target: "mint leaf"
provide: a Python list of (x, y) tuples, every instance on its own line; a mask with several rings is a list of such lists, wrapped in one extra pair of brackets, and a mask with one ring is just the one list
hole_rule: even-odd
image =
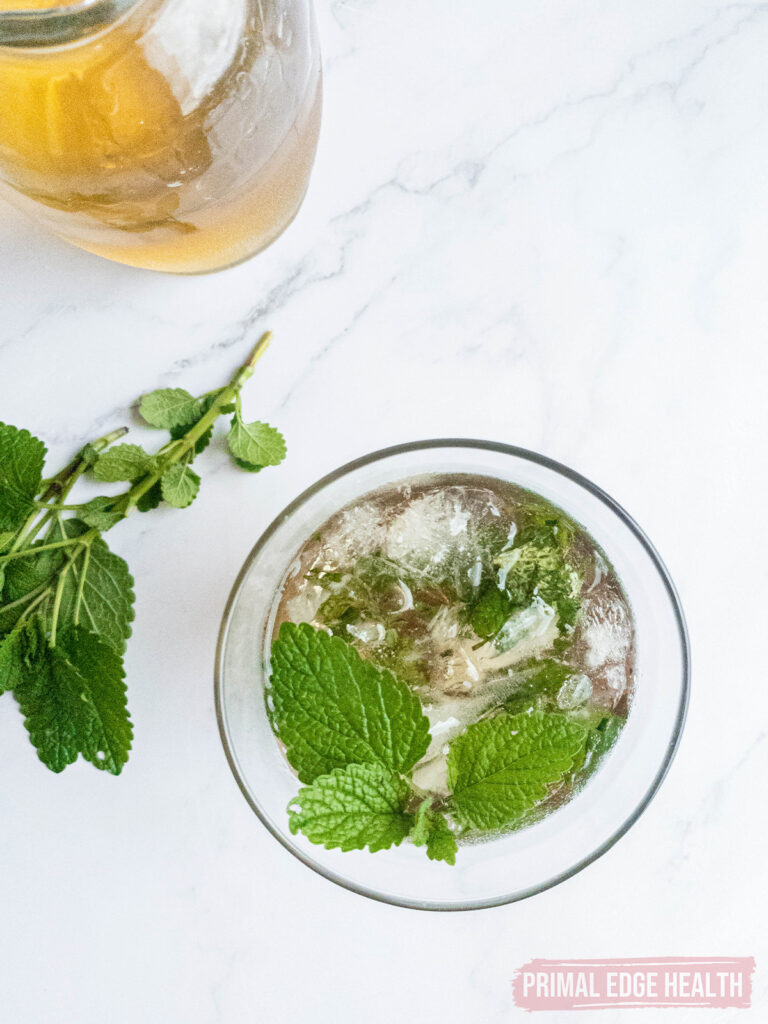
[(85, 466), (91, 468), (94, 466), (100, 455), (99, 449), (89, 442), (81, 450), (80, 456)]
[(415, 846), (425, 845), (428, 858), (432, 860), (443, 860), (454, 866), (458, 845), (455, 836), (444, 814), (432, 808), (432, 798), (426, 798), (419, 806), (416, 813), (414, 826), (410, 837)]
[(319, 776), (351, 764), (379, 764), (398, 772), (407, 772), (426, 752), (429, 741), (429, 724), (417, 698), (406, 685), (389, 671), (378, 667), (361, 657), (354, 648), (338, 638), (304, 624), (283, 623), (272, 647), (272, 672), (268, 697), (271, 701), (273, 726), (286, 747), (286, 755), (302, 782), (312, 782)]
[(33, 500), (40, 487), (46, 450), (42, 442), (25, 430), (0, 423), (0, 531), (16, 531), (34, 510)]
[(66, 663), (69, 670), (75, 670), (84, 684), (77, 696), (84, 707), (80, 709), (82, 717), (78, 740), (81, 754), (93, 765), (114, 774), (119, 774), (128, 758), (132, 740), (132, 727), (127, 707), (127, 699), (122, 658), (113, 648), (82, 627), (74, 627), (62, 633), (54, 649), (60, 664)]
[[(118, 652), (123, 652), (131, 632), (131, 623), (134, 617), (134, 582), (126, 562), (112, 551), (100, 537), (95, 537), (89, 544), (87, 560), (83, 552), (68, 572), (64, 581), (57, 628), (76, 625), (75, 617), (78, 624), (95, 633)], [(65, 522), (66, 536), (78, 536), (84, 532), (84, 526), (75, 519)], [(86, 578), (82, 581), (80, 601), (78, 608), (78, 590), (83, 572)]]
[(65, 559), (62, 550), (43, 551), (35, 554), (36, 549), (44, 542), (38, 541), (27, 549), (31, 554), (27, 557), (14, 559), (5, 565), (5, 581), (3, 589), (3, 603), (0, 607), (0, 636), (12, 630), (30, 602), (43, 586), (52, 582)]
[(233, 462), (241, 469), (247, 472), (256, 473), (260, 472), (266, 467), (263, 465), (254, 465), (244, 460), (232, 455)]
[(106, 531), (110, 529), (125, 517), (125, 513), (111, 510), (116, 501), (115, 497), (103, 496), (97, 496), (78, 508), (78, 516), (80, 520), (90, 527), (93, 527), (101, 531)]
[(38, 646), (44, 646), (46, 642), (36, 618), (15, 629), (0, 641), (0, 694), (21, 684), (30, 666), (30, 662), (36, 657)]
[(32, 742), (41, 760), (54, 772), (60, 772), (80, 754), (99, 768), (119, 775), (131, 749), (132, 728), (127, 710), (122, 660), (119, 654), (85, 629), (75, 627), (60, 634), (57, 644), (53, 649), (44, 640), (41, 623), (36, 623), (34, 636), (29, 629), (17, 639), (13, 633), (10, 639), (14, 644), (13, 688)]
[[(220, 392), (216, 392), (197, 400), (189, 418), (169, 428), (171, 439), (180, 440), (210, 409)], [(213, 436), (213, 424), (195, 441), (194, 451), (196, 455), (205, 450)], [(222, 408), (221, 412), (227, 411)]]
[(572, 723), (563, 715), (534, 712), (530, 714), (509, 715), (505, 713), (469, 726), (465, 733), (452, 742), (448, 754), (448, 781), (453, 793), (453, 810), (458, 821), (466, 828), (488, 830), (512, 824), (543, 800), (549, 793), (551, 785), (564, 778), (585, 743), (586, 731), (582, 726)]
[(400, 844), (410, 831), (414, 818), (402, 810), (409, 795), (409, 786), (401, 777), (379, 764), (351, 764), (315, 779), (312, 785), (301, 789), (288, 806), (290, 831), (294, 834), (301, 831), (311, 842), (344, 851), (359, 850), (367, 847), (372, 853)]
[(200, 477), (187, 465), (179, 463), (173, 463), (164, 473), (160, 481), (162, 497), (169, 504), (178, 508), (188, 507), (196, 497), (201, 483)]
[(542, 509), (534, 507), (526, 510), (522, 516), (525, 524), (515, 537), (513, 544), (500, 552), (494, 562), (500, 569), (502, 583), (514, 608), (527, 607), (536, 596), (558, 611), (558, 625), (569, 629), (574, 625), (580, 606), (581, 579), (567, 559), (573, 536), (573, 528), (564, 516), (556, 517)]
[[(203, 452), (208, 446), (213, 436), (213, 424), (204, 431), (196, 441), (194, 445), (194, 454), (197, 455)], [(194, 423), (188, 424), (178, 428), (171, 428), (170, 433), (172, 439), (178, 440), (185, 436), (188, 431), (194, 426), (197, 421)]]
[(513, 715), (533, 707), (538, 704), (554, 701), (567, 678), (575, 673), (571, 666), (553, 659), (532, 659), (516, 670), (514, 678), (515, 688), (505, 702), (505, 709)]
[(285, 458), (286, 448), (283, 436), (274, 428), (262, 422), (245, 423), (237, 414), (233, 419), (228, 438), (228, 443), (231, 454), (242, 468), (258, 470), (266, 466), (278, 465)]
[(162, 499), (162, 490), (160, 481), (157, 481), (154, 485), (139, 498), (136, 504), (137, 511), (146, 512), (156, 509), (159, 505)]
[(483, 640), (489, 640), (498, 634), (514, 610), (514, 605), (509, 596), (494, 583), (489, 583), (482, 588), (476, 600), (472, 602), (468, 609), (468, 620), (475, 634)]
[(93, 468), (93, 475), (102, 482), (135, 481), (153, 470), (157, 461), (139, 446), (132, 444), (121, 444), (110, 448), (100, 455)]
[(155, 427), (167, 429), (187, 425), (193, 425), (203, 414), (200, 410), (201, 406), (200, 401), (183, 388), (168, 388), (154, 391), (143, 396), (140, 403), (139, 410), (141, 416), (146, 422)]
[(626, 719), (620, 716), (612, 714), (607, 714), (593, 720), (589, 730), (584, 748), (575, 761), (573, 767), (573, 772), (584, 772), (582, 779), (586, 779), (593, 774), (615, 743), (622, 729), (626, 723)]

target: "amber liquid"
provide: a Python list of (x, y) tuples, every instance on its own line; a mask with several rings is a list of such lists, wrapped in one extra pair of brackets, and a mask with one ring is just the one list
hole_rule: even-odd
[(258, 67), (270, 43), (263, 38), (265, 28), (250, 11), (228, 66), (205, 95), (191, 104), (172, 72), (172, 61), (157, 61), (147, 40), (146, 20), (128, 18), (90, 42), (35, 52), (3, 51), (0, 55), (0, 169), (7, 183), (4, 194), (70, 241), (94, 253), (133, 266), (182, 273), (206, 272), (237, 263), (269, 245), (293, 219), (305, 194), (318, 137), (321, 106), (320, 64), (308, 70), (302, 95), (276, 114), (257, 92), (265, 77)]

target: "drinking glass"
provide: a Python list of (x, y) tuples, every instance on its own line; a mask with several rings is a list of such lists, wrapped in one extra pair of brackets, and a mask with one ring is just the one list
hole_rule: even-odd
[[(671, 579), (650, 541), (625, 511), (601, 489), (571, 469), (530, 451), (485, 441), (435, 440), (398, 446), (368, 455), (323, 478), (294, 500), (263, 534), (247, 559), (234, 586), (223, 619), (217, 651), (215, 693), (221, 735), (230, 766), (246, 800), (273, 836), (302, 862), (324, 877), (362, 895), (408, 908), (442, 910), (476, 909), (523, 899), (560, 882), (589, 865), (614, 844), (639, 817), (659, 787), (671, 763), (681, 735), (689, 694), (689, 649), (683, 613)], [(567, 802), (529, 827), (474, 845), (460, 845), (455, 866), (429, 861), (422, 850), (408, 843), (382, 852), (328, 850), (290, 832), (286, 808), (300, 787), (272, 732), (264, 698), (277, 597), (303, 544), (339, 509), (369, 492), (419, 476), (453, 473), (487, 476), (519, 485), (545, 497), (573, 517), (606, 553), (624, 587), (635, 617), (636, 659), (634, 693), (629, 716), (615, 744), (588, 783)]]

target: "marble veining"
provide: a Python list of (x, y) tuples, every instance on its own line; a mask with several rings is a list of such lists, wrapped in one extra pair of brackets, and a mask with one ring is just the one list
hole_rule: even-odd
[[(511, 1001), (514, 968), (534, 957), (753, 955), (758, 959), (753, 1011), (722, 1011), (717, 1021), (764, 1020), (767, 1009), (763, 784), (768, 769), (762, 611), (768, 567), (764, 537), (768, 301), (764, 275), (768, 259), (768, 4), (688, 0), (644, 3), (560, 0), (545, 4), (322, 0), (317, 6), (325, 61), (325, 112), (317, 163), (305, 205), (287, 233), (254, 261), (209, 278), (172, 278), (117, 266), (65, 246), (5, 205), (1, 216), (0, 419), (30, 428), (61, 462), (83, 441), (124, 423), (146, 444), (154, 440), (135, 415), (138, 394), (164, 384), (204, 391), (227, 378), (264, 328), (276, 339), (245, 394), (246, 413), (278, 424), (289, 442), (287, 463), (253, 478), (233, 471), (220, 447), (206, 452), (201, 495), (192, 510), (134, 517), (110, 537), (137, 577), (137, 615), (126, 661), (136, 740), (130, 763), (118, 781), (79, 763), (56, 778), (38, 764), (10, 696), (0, 698), (0, 974), (4, 1022), (39, 1024), (67, 1018), (82, 1024), (392, 1023), (523, 1020)], [(567, 883), (522, 904), (470, 915), (428, 915), (377, 905), (333, 887), (290, 858), (259, 824), (238, 792), (221, 751), (213, 706), (212, 665), (219, 620), (234, 575), (261, 531), (301, 489), (346, 460), (388, 444), (438, 435), (487, 437), (537, 449), (587, 474), (624, 505), (655, 541), (680, 589), (692, 636), (694, 675), (689, 719), (680, 752), (659, 794), (635, 827), (599, 861)], [(642, 1019), (699, 1022), (697, 1011), (647, 1011)], [(626, 1019), (604, 1010), (602, 1024)]]

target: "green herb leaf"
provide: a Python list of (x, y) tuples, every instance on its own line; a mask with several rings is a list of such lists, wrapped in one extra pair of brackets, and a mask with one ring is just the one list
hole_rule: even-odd
[(573, 627), (580, 607), (581, 579), (567, 559), (567, 546), (570, 542), (571, 531), (565, 520), (549, 518), (537, 522), (522, 530), (516, 537), (512, 548), (502, 551), (495, 559), (504, 577), (504, 586), (514, 608), (526, 608), (536, 596), (557, 610), (559, 627)]
[(153, 470), (156, 464), (156, 460), (140, 446), (132, 444), (121, 444), (110, 448), (100, 455), (93, 468), (93, 475), (102, 482), (135, 481)]
[(448, 781), (453, 793), (453, 807), (456, 818), (464, 827), (485, 830), (499, 828), (515, 823), (547, 796), (551, 786), (567, 774), (586, 740), (586, 729), (570, 721), (563, 715), (535, 712), (511, 716), (505, 713), (469, 726), (465, 733), (451, 743), (448, 755)]
[(178, 463), (174, 463), (166, 470), (161, 479), (161, 491), (163, 499), (169, 504), (177, 508), (184, 508), (189, 506), (197, 495), (201, 482), (200, 478), (189, 466)]
[(154, 485), (139, 498), (136, 504), (137, 510), (141, 512), (148, 512), (157, 508), (162, 500), (162, 491), (161, 482), (157, 481)]
[(514, 678), (514, 688), (510, 696), (505, 702), (505, 709), (513, 715), (541, 703), (553, 702), (566, 679), (575, 672), (571, 666), (553, 659), (531, 659), (516, 670)]
[(36, 618), (16, 628), (0, 641), (0, 694), (13, 689), (22, 683), (31, 661), (35, 658), (38, 645), (45, 646), (45, 639)]
[(100, 451), (91, 443), (87, 443), (81, 450), (80, 454), (83, 462), (86, 467), (90, 468), (94, 466), (100, 456)]
[[(220, 392), (216, 392), (197, 400), (192, 412), (190, 419), (170, 427), (169, 431), (172, 439), (177, 440), (183, 438), (186, 433), (193, 428), (210, 409)], [(195, 456), (202, 453), (211, 441), (213, 434), (213, 424), (196, 440), (194, 447)], [(228, 410), (221, 409), (220, 414)]]
[(54, 772), (60, 772), (80, 754), (97, 767), (118, 775), (127, 760), (132, 738), (132, 728), (128, 714), (121, 656), (115, 650), (84, 629), (77, 627), (64, 631), (53, 649), (45, 642), (41, 621), (33, 621), (28, 628), (11, 635), (0, 649), (0, 658), (5, 658), (5, 646), (9, 645), (10, 674), (15, 694), (32, 742), (41, 760)]
[(143, 396), (140, 403), (139, 412), (143, 419), (152, 426), (166, 429), (191, 425), (197, 422), (203, 414), (200, 401), (183, 388), (169, 388), (154, 391)]
[[(127, 640), (131, 634), (131, 623), (134, 617), (134, 582), (126, 562), (111, 551), (103, 539), (96, 537), (89, 542), (87, 559), (82, 551), (64, 579), (57, 629), (80, 625), (94, 633), (120, 653), (125, 650)], [(65, 522), (66, 536), (75, 537), (86, 531), (84, 525), (77, 520), (69, 520)]]
[(415, 823), (410, 837), (415, 846), (425, 845), (428, 858), (432, 860), (442, 860), (451, 865), (455, 865), (455, 859), (458, 848), (456, 838), (444, 814), (432, 808), (432, 798), (426, 798), (419, 806), (416, 812)]
[(60, 567), (64, 564), (65, 558), (62, 550), (56, 549), (35, 553), (42, 541), (28, 546), (29, 556), (15, 559), (5, 565), (5, 582), (3, 590), (3, 604), (0, 608), (0, 637), (13, 629), (29, 603), (42, 588), (53, 581)]
[(591, 724), (587, 723), (589, 730), (584, 748), (575, 761), (573, 767), (573, 772), (584, 772), (582, 779), (587, 778), (593, 774), (615, 743), (626, 722), (624, 717), (612, 714), (607, 714), (592, 720)]
[(0, 422), (0, 531), (16, 531), (34, 510), (33, 500), (40, 487), (46, 449), (42, 442), (27, 431)]
[(304, 624), (283, 623), (272, 649), (272, 673), (268, 697), (272, 704), (272, 720), (279, 737), (286, 746), (286, 755), (302, 782), (312, 782), (319, 776), (351, 764), (380, 764), (397, 772), (407, 772), (426, 752), (429, 741), (429, 721), (423, 713), (418, 699), (405, 684), (390, 672), (362, 659), (355, 649), (338, 638)]
[(102, 531), (107, 531), (125, 517), (125, 512), (111, 510), (117, 500), (113, 497), (105, 496), (97, 496), (78, 508), (78, 518), (87, 525)]
[(402, 810), (409, 795), (409, 785), (396, 774), (379, 764), (349, 764), (317, 778), (312, 785), (301, 789), (288, 806), (290, 830), (294, 834), (301, 831), (311, 842), (344, 851), (359, 850), (367, 847), (371, 853), (399, 845), (410, 831), (414, 818)]
[(514, 610), (514, 604), (506, 593), (500, 589), (495, 583), (488, 583), (481, 590), (477, 598), (468, 608), (468, 620), (474, 632), (483, 640), (489, 640), (498, 634)]
[(277, 465), (285, 459), (286, 447), (282, 434), (268, 424), (257, 421), (249, 424), (244, 423), (237, 414), (233, 419), (228, 438), (228, 443), (231, 454), (242, 468), (257, 471), (264, 467)]

